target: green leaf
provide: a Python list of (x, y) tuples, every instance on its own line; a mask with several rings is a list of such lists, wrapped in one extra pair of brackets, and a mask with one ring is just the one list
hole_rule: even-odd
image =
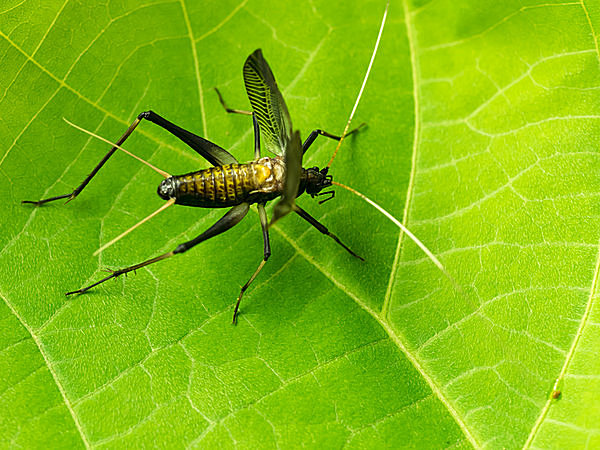
[[(367, 261), (362, 263), (295, 216), (286, 217), (271, 230), (272, 257), (244, 298), (238, 326), (230, 326), (236, 295), (262, 259), (261, 231), (255, 209), (240, 225), (186, 253), (72, 298), (62, 294), (102, 278), (102, 269), (128, 266), (168, 250), (206, 230), (223, 211), (172, 207), (95, 258), (93, 251), (162, 205), (155, 192), (161, 177), (124, 154), (116, 154), (74, 202), (34, 208), (19, 202), (67, 193), (81, 182), (107, 151), (107, 146), (68, 126), (62, 117), (116, 141), (140, 111), (150, 109), (230, 150), (240, 161), (252, 159), (252, 127), (247, 117), (224, 113), (212, 88), (218, 87), (232, 107), (248, 108), (241, 75), (243, 60), (257, 48), (262, 48), (288, 104), (294, 126), (306, 134), (318, 127), (337, 134), (343, 129), (368, 63), (384, 9), (384, 2), (260, 2), (120, 1), (110, 3), (7, 0), (0, 7), (0, 175), (2, 179), (0, 227), (0, 444), (4, 447), (138, 447), (142, 446), (311, 447), (600, 447), (600, 308), (598, 299), (600, 191), (599, 121), (600, 99), (599, 54), (600, 4), (594, 0), (575, 2), (392, 2), (378, 56), (355, 120), (369, 126), (345, 142), (331, 169), (335, 179), (368, 195), (402, 220), (440, 259), (462, 288), (458, 289), (382, 215), (344, 190), (322, 206), (303, 196), (297, 201)], [(125, 147), (172, 174), (208, 167), (192, 150), (152, 124), (143, 122)], [(306, 155), (304, 167), (326, 165), (336, 143), (321, 136)]]

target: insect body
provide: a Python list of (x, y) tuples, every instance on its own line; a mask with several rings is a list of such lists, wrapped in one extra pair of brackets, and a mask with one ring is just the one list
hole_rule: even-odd
[(245, 202), (250, 204), (269, 201), (281, 195), (283, 190), (285, 167), (282, 158), (274, 158), (265, 157), (245, 164), (231, 164), (215, 167), (179, 176), (170, 177), (162, 181), (158, 189), (159, 196), (165, 200), (176, 198), (175, 204), (214, 208), (235, 206)]
[[(216, 208), (234, 206), (246, 202), (250, 204), (267, 202), (283, 194), (283, 190), (285, 182), (285, 164), (283, 159), (279, 157), (263, 157), (245, 164), (230, 164), (223, 166), (218, 166), (178, 176), (169, 177), (162, 181), (157, 190), (158, 195), (165, 200), (176, 198), (175, 204), (191, 206)], [(315, 168), (306, 169), (302, 168), (300, 179), (298, 195), (307, 192), (316, 195), (324, 188), (331, 186), (331, 177)]]
[[(217, 91), (222, 104), (230, 112), (251, 115), (253, 120), (255, 159), (242, 165), (228, 152), (214, 143), (181, 128), (152, 111), (142, 112), (124, 134), (84, 181), (72, 193), (37, 201), (23, 201), (37, 205), (64, 198), (71, 200), (77, 196), (144, 118), (158, 125), (182, 140), (214, 166), (214, 167), (182, 175), (173, 176), (154, 168), (166, 178), (159, 185), (157, 194), (168, 202), (159, 211), (172, 204), (211, 208), (232, 207), (220, 220), (196, 238), (178, 245), (174, 250), (134, 265), (114, 271), (108, 276), (95, 283), (66, 294), (80, 294), (108, 280), (186, 251), (202, 242), (226, 231), (241, 221), (248, 212), (250, 204), (257, 204), (263, 234), (264, 246), (263, 259), (252, 276), (242, 288), (235, 307), (233, 319), (235, 323), (240, 301), (245, 291), (261, 270), (271, 254), (268, 229), (269, 225), (264, 205), (269, 201), (281, 197), (274, 208), (271, 224), (285, 215), (293, 211), (324, 234), (329, 236), (355, 257), (362, 259), (346, 246), (323, 225), (296, 204), (294, 199), (305, 192), (313, 197), (326, 194), (329, 201), (334, 195), (334, 191), (320, 192), (332, 185), (332, 176), (328, 174), (328, 168), (302, 168), (302, 156), (318, 136), (322, 135), (337, 140), (342, 138), (320, 130), (314, 130), (302, 144), (298, 131), (293, 131), (288, 110), (271, 71), (260, 50), (256, 50), (246, 60), (243, 71), (245, 85), (252, 108), (252, 112), (228, 109)], [(262, 158), (260, 152), (261, 137), (265, 147), (275, 156)]]

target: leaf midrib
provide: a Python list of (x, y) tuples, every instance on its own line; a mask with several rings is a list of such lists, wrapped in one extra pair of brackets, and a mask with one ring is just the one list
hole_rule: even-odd
[(301, 247), (290, 237), (275, 225), (273, 228), (277, 230), (282, 237), (295, 249), (297, 253), (303, 256), (305, 260), (311, 264), (374, 319), (378, 322), (401, 352), (406, 356), (416, 370), (424, 379), (439, 400), (447, 409), (469, 442), (476, 448), (480, 447), (468, 428), (452, 405), (442, 392), (440, 386), (429, 376), (416, 356), (412, 354), (404, 344), (402, 337), (384, 317), (372, 309), (357, 296), (350, 291), (323, 267), (314, 260), (314, 258), (303, 251)]
[[(413, 89), (414, 120), (413, 140), (411, 162), (411, 169), (403, 213), (402, 223), (407, 225), (416, 175), (416, 167), (417, 163), (416, 159), (419, 142), (420, 131), (419, 82), (418, 64), (416, 48), (416, 40), (414, 33), (410, 12), (408, 6), (407, 1), (403, 0), (404, 21), (408, 40), (411, 65)], [(390, 272), (388, 283), (381, 312), (382, 317), (389, 320), (389, 313), (390, 301), (399, 262), (402, 252), (402, 244), (405, 234), (403, 230), (400, 230), (399, 234), (393, 262)]]

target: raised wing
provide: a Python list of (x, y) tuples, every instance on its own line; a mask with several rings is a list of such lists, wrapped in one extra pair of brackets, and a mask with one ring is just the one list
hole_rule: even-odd
[(257, 118), (264, 146), (272, 153), (282, 156), (291, 138), (292, 128), (291, 119), (287, 107), (269, 66), (263, 57), (261, 49), (256, 49), (247, 59), (243, 68), (243, 73), (246, 90), (253, 110)]
[(278, 202), (274, 205), (272, 219), (269, 226), (273, 225), (275, 222), (295, 209), (295, 198), (297, 197), (302, 169), (302, 157), (303, 155), (302, 144), (299, 131), (296, 129), (287, 146), (284, 150), (285, 172), (284, 186), (282, 195)]

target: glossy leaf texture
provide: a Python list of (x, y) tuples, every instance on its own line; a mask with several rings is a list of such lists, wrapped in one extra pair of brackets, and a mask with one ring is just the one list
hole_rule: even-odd
[[(297, 201), (367, 261), (361, 263), (293, 214), (271, 229), (273, 255), (243, 301), (238, 326), (229, 324), (238, 291), (262, 259), (261, 231), (256, 210), (229, 232), (186, 253), (69, 299), (63, 293), (102, 278), (102, 269), (126, 266), (169, 250), (209, 228), (225, 211), (172, 207), (95, 258), (92, 252), (162, 204), (155, 192), (161, 177), (124, 154), (117, 154), (74, 202), (33, 208), (19, 202), (67, 193), (87, 175), (108, 148), (65, 124), (63, 118), (116, 140), (139, 112), (150, 109), (230, 150), (241, 161), (252, 159), (252, 127), (248, 117), (225, 114), (212, 87), (218, 87), (231, 107), (247, 109), (241, 66), (251, 52), (261, 47), (282, 89), (294, 124), (305, 136), (314, 128), (341, 133), (363, 78), (385, 6), (383, 1), (347, 2), (176, 1), (42, 2), (7, 0), (0, 7), (0, 204), (0, 442), (2, 446), (137, 447), (141, 446), (230, 447), (559, 447), (600, 447), (600, 307), (598, 299), (600, 193), (600, 83), (598, 39), (600, 4), (596, 1), (393, 1), (377, 58), (355, 120), (369, 126), (345, 142), (329, 173), (384, 205), (435, 252), (461, 287), (457, 289), (399, 230), (364, 202), (341, 190), (323, 206), (304, 196)], [(193, 151), (152, 124), (142, 122), (125, 147), (172, 174), (208, 167)], [(326, 165), (336, 143), (320, 136), (305, 157), (305, 167)]]

